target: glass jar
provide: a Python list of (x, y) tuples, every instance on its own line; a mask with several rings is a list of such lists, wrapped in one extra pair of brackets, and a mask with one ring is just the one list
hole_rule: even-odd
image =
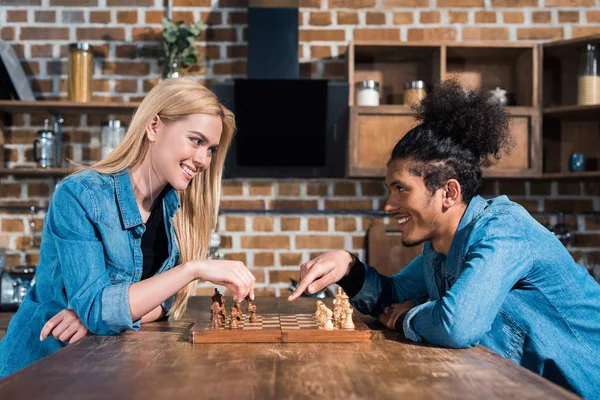
[(426, 95), (425, 82), (421, 80), (417, 80), (411, 81), (405, 83), (404, 100), (404, 104), (411, 106), (418, 104)]
[(107, 121), (102, 124), (101, 135), (101, 154), (102, 160), (115, 149), (121, 142), (125, 136), (126, 132), (126, 126), (121, 123), (121, 121), (112, 119)]
[(367, 80), (356, 83), (356, 105), (361, 106), (379, 106), (379, 83), (373, 80)]
[(93, 62), (92, 47), (89, 43), (83, 42), (69, 44), (69, 66), (68, 97), (70, 101), (79, 102), (89, 102), (91, 99), (91, 89), (93, 69)]
[(600, 77), (598, 65), (599, 63), (599, 50), (597, 44), (587, 44), (581, 48), (579, 62), (578, 85), (578, 105), (585, 105), (600, 104)]

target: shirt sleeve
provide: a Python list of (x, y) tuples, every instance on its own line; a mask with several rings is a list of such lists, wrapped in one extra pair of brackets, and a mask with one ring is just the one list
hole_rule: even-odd
[(128, 295), (130, 283), (111, 284), (106, 267), (104, 247), (96, 228), (97, 206), (87, 187), (83, 183), (70, 179), (61, 183), (54, 193), (46, 221), (49, 233), (55, 245), (68, 301), (68, 306), (75, 311), (82, 322), (92, 333), (100, 335), (117, 334), (129, 329), (138, 331), (140, 321), (132, 321), (130, 312)]
[(502, 214), (488, 219), (480, 226), (474, 228), (475, 238), (468, 250), (462, 272), (454, 283), (441, 299), (425, 303), (410, 310), (404, 321), (403, 328), (405, 337), (414, 341), (423, 341), (449, 348), (466, 348), (476, 346), (489, 329), (508, 293), (519, 280), (526, 276), (532, 265), (533, 256), (524, 230), (514, 216)]
[(427, 291), (424, 278), (423, 269), (423, 258), (421, 254), (399, 272), (391, 277), (388, 277), (377, 272), (375, 268), (366, 265), (360, 262), (355, 263), (352, 269), (357, 268), (363, 268), (364, 281), (360, 290), (357, 294), (350, 299), (353, 306), (361, 313), (377, 317), (382, 313), (384, 308), (394, 303), (403, 303), (410, 300), (420, 305), (427, 297)]

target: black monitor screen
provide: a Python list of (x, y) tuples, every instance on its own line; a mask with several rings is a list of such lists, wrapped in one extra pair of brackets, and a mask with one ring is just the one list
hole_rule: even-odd
[(237, 166), (284, 167), (325, 167), (327, 108), (327, 80), (279, 80), (237, 79), (234, 85), (234, 109), (238, 131), (235, 138), (236, 139)]

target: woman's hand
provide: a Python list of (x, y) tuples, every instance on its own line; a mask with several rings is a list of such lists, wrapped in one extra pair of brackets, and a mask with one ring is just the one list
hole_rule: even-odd
[(74, 310), (64, 309), (49, 320), (44, 326), (40, 335), (40, 340), (43, 341), (50, 335), (54, 336), (58, 340), (64, 343), (73, 343), (83, 338), (88, 333), (88, 329), (81, 322)]
[(301, 265), (300, 276), (300, 280), (295, 291), (288, 297), (288, 301), (292, 301), (299, 297), (306, 289), (309, 294), (316, 293), (331, 284), (337, 282), (342, 278), (347, 275), (353, 264), (353, 258), (351, 254), (346, 251), (340, 250), (333, 250), (325, 253)]
[(378, 318), (381, 323), (387, 328), (392, 330), (396, 330), (395, 326), (397, 321), (400, 316), (415, 307), (415, 305), (412, 301), (408, 301), (403, 303), (397, 303), (393, 304), (389, 307), (385, 307), (383, 313)]
[(213, 284), (224, 286), (233, 293), (233, 299), (241, 301), (248, 296), (254, 300), (254, 291), (255, 277), (242, 262), (238, 261), (224, 260), (195, 260), (188, 263), (194, 272), (195, 279), (212, 282)]

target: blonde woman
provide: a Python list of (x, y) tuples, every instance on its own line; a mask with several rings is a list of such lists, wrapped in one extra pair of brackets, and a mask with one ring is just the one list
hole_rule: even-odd
[(209, 237), (217, 217), (224, 160), (235, 129), (234, 115), (220, 104), (212, 92), (192, 80), (177, 78), (163, 81), (150, 91), (136, 111), (125, 139), (109, 156), (90, 167), (81, 169), (61, 182), (52, 197), (44, 225), (36, 283), (11, 321), (6, 336), (0, 343), (0, 376), (6, 376), (82, 337), (89, 331), (101, 335), (111, 335), (139, 329), (140, 323), (158, 320), (167, 314), (176, 319), (181, 317), (198, 280), (209, 281), (229, 288), (236, 300), (254, 296), (254, 277), (242, 263), (233, 261), (207, 260)]

